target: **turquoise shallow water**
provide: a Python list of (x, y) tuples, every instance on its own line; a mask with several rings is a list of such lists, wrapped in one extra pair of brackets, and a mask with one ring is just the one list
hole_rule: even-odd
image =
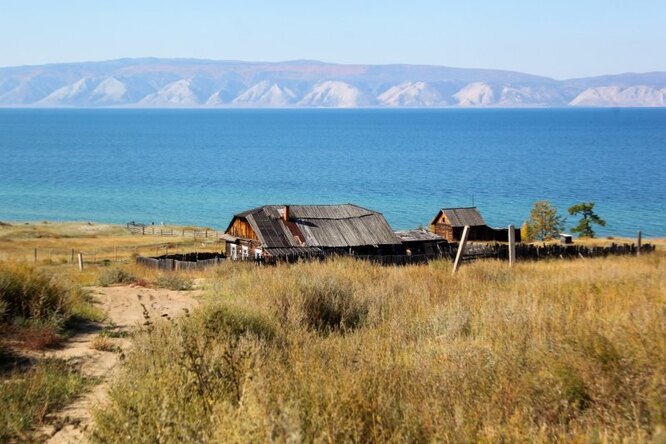
[(383, 212), (395, 229), (426, 225), (440, 207), (477, 205), (488, 223), (497, 226), (523, 222), (535, 200), (548, 199), (564, 213), (569, 205), (586, 200), (596, 201), (598, 213), (609, 222), (606, 228), (597, 229), (600, 235), (634, 235), (639, 228), (649, 236), (666, 236), (666, 109), (418, 110), (62, 110), (0, 109), (0, 220), (88, 220), (123, 223), (129, 221), (194, 224), (225, 228), (233, 213), (267, 203), (355, 203)]

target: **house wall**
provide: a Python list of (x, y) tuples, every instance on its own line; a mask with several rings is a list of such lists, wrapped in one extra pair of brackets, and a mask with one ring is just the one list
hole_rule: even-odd
[(245, 219), (235, 218), (231, 226), (226, 233), (239, 238), (255, 240), (258, 241), (258, 237), (248, 222)]
[(450, 242), (457, 240), (459, 240), (454, 238), (454, 229), (447, 223), (438, 222), (434, 226), (434, 233), (440, 236), (446, 240)]
[(232, 245), (234, 245), (236, 249), (236, 260), (243, 260), (243, 247), (247, 247), (248, 251), (248, 256), (245, 260), (254, 260), (256, 251), (260, 250), (263, 252), (258, 241), (247, 240), (243, 239), (240, 239), (235, 242), (226, 242), (225, 247), (225, 253), (226, 257), (233, 260), (233, 249)]

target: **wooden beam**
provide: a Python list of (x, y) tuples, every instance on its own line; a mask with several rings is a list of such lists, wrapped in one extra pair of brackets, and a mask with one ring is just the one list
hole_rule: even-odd
[(470, 226), (466, 225), (464, 228), (456, 256), (453, 269), (452, 274), (456, 273), (460, 264), (462, 258), (463, 252), (465, 248), (470, 229)]
[(637, 240), (637, 256), (640, 256), (641, 252), (642, 240), (642, 232), (640, 231), (638, 231)]
[(508, 228), (509, 255), (509, 265), (512, 266), (516, 260), (516, 248), (515, 233), (515, 229), (514, 225), (509, 225)]

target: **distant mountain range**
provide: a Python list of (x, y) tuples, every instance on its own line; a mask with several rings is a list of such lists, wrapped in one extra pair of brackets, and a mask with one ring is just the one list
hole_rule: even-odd
[(358, 107), (653, 107), (666, 107), (666, 72), (614, 75), (558, 81), (550, 78), (509, 71), (455, 68), (419, 65), (348, 65), (324, 63), (315, 61), (296, 61), (276, 63), (146, 58), (79, 63), (70, 63), (0, 68), (0, 106), (60, 107), (299, 107), (353, 108)]

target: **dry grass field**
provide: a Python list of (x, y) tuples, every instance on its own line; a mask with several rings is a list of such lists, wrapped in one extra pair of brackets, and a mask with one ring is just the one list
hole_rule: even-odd
[[(123, 227), (41, 223), (0, 228), (0, 256), (17, 259), (0, 267), (7, 278), (32, 279), (40, 285), (55, 284), (55, 305), (96, 321), (98, 303), (85, 297), (82, 286), (133, 282), (129, 290), (160, 286), (177, 290), (190, 288), (195, 279), (204, 290), (197, 309), (183, 312), (179, 318), (146, 311), (143, 324), (132, 332), (121, 370), (110, 382), (105, 404), (95, 409), (87, 437), (96, 442), (580, 442), (665, 442), (666, 430), (666, 241), (657, 239), (658, 251), (645, 256), (518, 263), (510, 269), (506, 263), (490, 260), (466, 264), (452, 277), (450, 262), (438, 261), (419, 266), (385, 267), (348, 259), (265, 267), (242, 263), (226, 263), (198, 274), (163, 274), (131, 264), (135, 247), (149, 252), (164, 239), (129, 234)], [(44, 420), (43, 406), (57, 410), (90, 385), (75, 370), (61, 363), (44, 362), (31, 369), (0, 376), (19, 382), (2, 384), (3, 402), (13, 402), (0, 419), (15, 431), (0, 436), (10, 440)], [(87, 263), (82, 272), (66, 261), (33, 261), (30, 249), (123, 250), (118, 261)], [(47, 405), (22, 404), (28, 391)], [(206, 248), (198, 240), (172, 248)], [(36, 278), (42, 273), (50, 278), (46, 281)], [(617, 239), (593, 242), (624, 242)]]
[(229, 264), (210, 271), (207, 303), (204, 308), (178, 322), (152, 319), (137, 338), (122, 375), (111, 388), (109, 405), (96, 412), (95, 440), (102, 442), (138, 441), (187, 442), (197, 441), (242, 442), (664, 442), (666, 434), (666, 256), (659, 252), (648, 256), (519, 264), (510, 270), (505, 263), (486, 261), (464, 266), (458, 275), (451, 277), (451, 263), (435, 262), (427, 266), (383, 267), (347, 259), (267, 268)]

